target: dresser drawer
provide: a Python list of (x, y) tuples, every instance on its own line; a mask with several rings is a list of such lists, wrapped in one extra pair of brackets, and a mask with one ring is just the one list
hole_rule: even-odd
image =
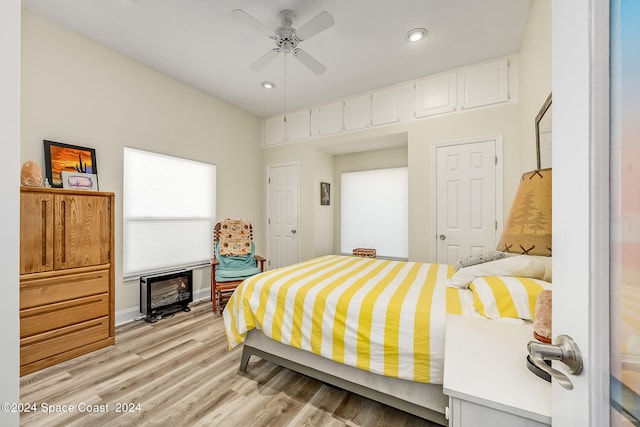
[(22, 338), (71, 325), (77, 323), (109, 315), (109, 294), (104, 294), (81, 298), (73, 300), (22, 310), (20, 312), (20, 337)]
[(20, 310), (74, 299), (87, 296), (109, 292), (110, 276), (110, 268), (103, 268), (98, 269), (77, 269), (73, 272), (68, 274), (52, 273), (44, 273), (28, 275), (22, 275), (20, 283)]
[(31, 363), (69, 351), (105, 339), (109, 338), (109, 319), (107, 315), (105, 317), (84, 322), (63, 328), (20, 339), (20, 364), (25, 365)]

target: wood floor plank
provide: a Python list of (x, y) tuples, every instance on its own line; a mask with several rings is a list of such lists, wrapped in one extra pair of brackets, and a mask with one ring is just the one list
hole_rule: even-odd
[[(39, 411), (21, 414), (20, 421), (23, 426), (208, 426), (366, 426), (381, 425), (431, 427), (435, 424), (278, 366), (254, 356), (244, 373), (238, 370), (242, 347), (229, 351), (225, 335), (222, 317), (212, 314), (210, 301), (191, 304), (192, 312), (178, 312), (172, 317), (153, 324), (139, 321), (117, 327), (115, 345), (21, 377), (21, 402), (33, 402)], [(73, 412), (64, 412), (64, 406), (75, 408)], [(43, 412), (44, 408), (54, 410), (49, 414)]]

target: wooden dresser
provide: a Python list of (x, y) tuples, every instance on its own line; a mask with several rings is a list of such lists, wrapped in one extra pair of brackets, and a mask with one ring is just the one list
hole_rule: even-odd
[(115, 335), (114, 318), (114, 193), (21, 187), (20, 226), (20, 374), (24, 375), (78, 356), (113, 344)]

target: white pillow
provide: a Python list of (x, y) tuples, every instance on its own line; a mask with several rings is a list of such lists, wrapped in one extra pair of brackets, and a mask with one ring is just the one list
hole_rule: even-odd
[(535, 259), (539, 260), (541, 262), (545, 265), (545, 275), (543, 280), (551, 283), (552, 281), (552, 257), (548, 256), (530, 255), (528, 255)]
[(543, 279), (545, 275), (545, 265), (540, 260), (524, 255), (505, 258), (480, 264), (470, 266), (459, 269), (447, 282), (447, 286), (458, 288), (467, 288), (470, 283), (477, 277), (488, 276), (511, 276), (526, 277), (538, 279)]

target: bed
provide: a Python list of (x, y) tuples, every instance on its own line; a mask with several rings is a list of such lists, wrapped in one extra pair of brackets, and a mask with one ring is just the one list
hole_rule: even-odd
[(442, 391), (444, 358), (445, 319), (448, 313), (480, 316), (474, 305), (474, 293), (468, 285), (458, 286), (452, 279), (458, 276), (453, 266), (334, 255), (328, 255), (260, 274), (244, 281), (233, 294), (223, 313), (229, 348), (244, 344), (239, 370), (246, 370), (249, 358), (254, 355), (342, 388), (441, 424), (447, 425), (444, 415), (448, 400)]

